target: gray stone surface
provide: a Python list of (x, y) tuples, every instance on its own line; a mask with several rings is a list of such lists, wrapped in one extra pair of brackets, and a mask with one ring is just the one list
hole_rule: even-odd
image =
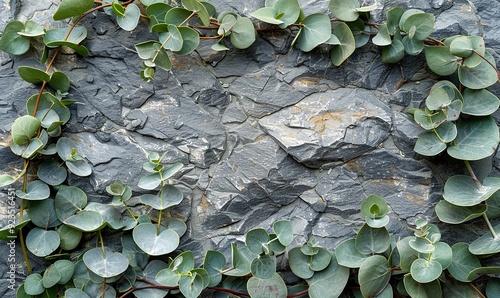
[[(199, 259), (205, 250), (217, 248), (227, 252), (231, 241), (243, 241), (244, 232), (255, 227), (268, 227), (278, 219), (291, 219), (296, 237), (293, 244), (303, 244), (311, 234), (328, 248), (334, 248), (339, 241), (351, 236), (361, 223), (359, 205), (367, 195), (378, 194), (389, 202), (391, 219), (390, 230), (403, 235), (409, 231), (405, 227), (421, 217), (435, 220), (434, 206), (440, 199), (443, 179), (463, 168), (444, 156), (426, 160), (413, 152), (413, 146), (421, 130), (406, 111), (420, 105), (437, 78), (426, 67), (423, 55), (405, 57), (398, 65), (382, 65), (378, 48), (371, 46), (361, 48), (339, 68), (331, 64), (327, 46), (305, 53), (290, 46), (294, 36), (286, 32), (258, 32), (256, 43), (246, 50), (233, 50), (222, 53), (212, 51), (210, 42), (203, 41), (197, 51), (191, 55), (173, 58), (174, 68), (169, 72), (158, 70), (154, 82), (146, 83), (139, 76), (141, 63), (134, 52), (134, 44), (154, 37), (143, 22), (134, 32), (119, 31), (111, 17), (99, 12), (84, 20), (89, 35), (85, 43), (92, 54), (84, 58), (66, 52), (56, 63), (56, 68), (68, 73), (72, 83), (69, 97), (78, 102), (71, 106), (72, 116), (63, 133), (72, 137), (81, 153), (93, 166), (93, 175), (83, 179), (71, 175), (68, 183), (83, 187), (92, 201), (109, 202), (104, 189), (117, 178), (130, 185), (136, 196), (144, 192), (136, 186), (143, 173), (141, 167), (149, 151), (166, 152), (166, 163), (182, 162), (186, 167), (173, 179), (183, 191), (186, 200), (170, 214), (187, 221), (189, 231), (182, 241), (183, 249), (193, 249)], [(396, 5), (422, 9), (436, 16), (436, 37), (464, 34), (482, 34), (495, 59), (500, 60), (499, 2), (488, 0), (428, 0), (394, 1), (364, 1), (378, 7), (373, 13), (374, 20), (383, 22), (387, 9)], [(8, 148), (11, 122), (18, 116), (25, 114), (25, 99), (37, 92), (37, 87), (20, 80), (15, 71), (19, 65), (39, 66), (39, 53), (31, 52), (21, 58), (0, 54), (0, 173), (15, 173), (23, 164)], [(45, 25), (65, 26), (50, 19), (58, 1), (5, 1), (1, 2), (0, 27), (15, 17), (22, 21), (33, 19)], [(219, 11), (231, 10), (247, 16), (263, 5), (264, 1), (214, 0)], [(328, 1), (299, 0), (306, 13), (327, 11)], [(5, 269), (0, 276), (0, 296), (12, 295), (5, 291)], [(500, 174), (499, 154), (494, 157), (493, 175)], [(460, 231), (444, 226), (456, 240)], [(500, 96), (500, 88), (497, 84), (489, 89)], [(5, 258), (0, 258), (0, 269), (8, 265)], [(1, 192), (0, 202), (4, 202), (6, 193)], [(150, 212), (150, 209), (133, 209), (139, 212)], [(0, 255), (4, 255), (5, 246), (0, 246)]]

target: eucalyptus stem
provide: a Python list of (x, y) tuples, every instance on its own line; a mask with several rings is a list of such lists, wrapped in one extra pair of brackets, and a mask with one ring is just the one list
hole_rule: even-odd
[(471, 177), (476, 184), (478, 188), (482, 187), (482, 185), (481, 183), (475, 174), (469, 162), (470, 161), (464, 160), (465, 165)]
[(495, 239), (498, 238), (498, 237), (486, 214), (484, 213), (483, 212), (482, 216), (486, 223), (490, 232)]

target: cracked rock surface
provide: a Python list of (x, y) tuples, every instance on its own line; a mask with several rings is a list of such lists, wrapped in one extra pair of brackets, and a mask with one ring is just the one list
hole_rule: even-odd
[[(84, 189), (92, 201), (110, 202), (104, 188), (118, 178), (129, 185), (137, 196), (145, 192), (136, 186), (144, 172), (141, 168), (149, 151), (166, 152), (166, 163), (182, 162), (185, 167), (175, 181), (185, 195), (184, 202), (173, 210), (172, 215), (186, 221), (189, 231), (182, 240), (182, 249), (193, 249), (200, 258), (207, 249), (219, 249), (227, 253), (230, 241), (242, 241), (245, 232), (254, 227), (270, 227), (275, 220), (288, 219), (292, 221), (296, 238), (294, 244), (303, 244), (313, 234), (323, 246), (332, 249), (342, 240), (352, 236), (361, 223), (358, 207), (367, 195), (377, 194), (385, 198), (390, 206), (391, 223), (388, 229), (403, 236), (409, 232), (406, 227), (422, 216), (435, 221), (434, 206), (439, 200), (444, 179), (453, 173), (449, 169), (454, 162), (445, 158), (424, 159), (413, 152), (413, 146), (421, 130), (406, 110), (418, 107), (438, 78), (427, 69), (423, 55), (405, 57), (399, 65), (382, 65), (378, 49), (368, 45), (360, 49), (339, 68), (331, 65), (328, 49), (320, 47), (307, 54), (290, 47), (293, 37), (283, 32), (259, 32), (256, 43), (246, 50), (231, 50), (226, 53), (212, 52), (210, 43), (202, 42), (196, 52), (191, 55), (173, 58), (173, 69), (168, 72), (157, 70), (154, 82), (146, 83), (140, 77), (141, 61), (133, 51), (134, 44), (154, 38), (142, 21), (134, 32), (119, 31), (113, 20), (101, 11), (84, 20), (89, 33), (86, 44), (92, 54), (84, 58), (68, 53), (61, 56), (54, 67), (67, 73), (72, 83), (69, 97), (78, 102), (71, 106), (72, 118), (63, 131), (76, 142), (79, 151), (93, 166), (93, 175), (84, 179), (70, 175), (69, 182)], [(388, 9), (395, 6), (422, 9), (436, 16), (436, 37), (464, 34), (481, 34), (499, 63), (500, 50), (499, 20), (500, 2), (488, 0), (427, 0), (395, 1), (373, 0), (365, 4), (378, 4), (379, 8), (373, 12), (374, 20), (382, 22)], [(16, 71), (19, 65), (41, 67), (34, 52), (21, 57), (12, 57), (0, 52), (0, 172), (14, 172), (23, 163), (7, 149), (11, 123), (19, 116), (25, 114), (25, 100), (38, 91), (36, 87), (21, 80)], [(57, 1), (16, 1), (2, 0), (0, 27), (15, 17), (23, 21), (33, 19), (45, 26), (64, 26), (51, 20)], [(218, 10), (238, 10), (241, 15), (248, 15), (263, 5), (263, 1), (213, 0)], [(327, 11), (328, 1), (299, 0), (306, 13)], [(7, 297), (5, 291), (7, 258), (0, 258), (0, 296)], [(464, 235), (447, 226), (452, 243)], [(4, 208), (7, 192), (1, 192), (0, 208)], [(499, 154), (494, 159), (494, 175), (498, 174)], [(497, 84), (489, 89), (499, 97), (500, 90)], [(5, 255), (6, 247), (0, 245), (0, 255)], [(17, 260), (22, 263), (22, 256), (18, 252)]]

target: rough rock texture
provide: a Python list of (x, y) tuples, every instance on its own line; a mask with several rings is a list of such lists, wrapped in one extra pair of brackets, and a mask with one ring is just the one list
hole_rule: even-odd
[[(256, 43), (246, 50), (232, 50), (225, 53), (212, 52), (210, 42), (203, 42), (193, 55), (173, 58), (174, 68), (168, 72), (158, 70), (154, 82), (146, 83), (139, 76), (141, 63), (132, 49), (134, 44), (152, 38), (144, 22), (133, 32), (117, 30), (114, 20), (100, 11), (85, 20), (89, 35), (86, 43), (91, 53), (86, 59), (67, 52), (56, 64), (56, 68), (67, 72), (73, 82), (69, 97), (78, 101), (71, 107), (72, 119), (63, 132), (74, 139), (81, 153), (93, 166), (93, 174), (84, 180), (70, 175), (69, 183), (83, 187), (93, 201), (109, 201), (104, 188), (118, 178), (132, 187), (135, 195), (143, 193), (136, 184), (143, 173), (141, 167), (149, 151), (167, 152), (166, 162), (181, 162), (186, 165), (177, 181), (185, 196), (184, 202), (171, 213), (186, 221), (190, 229), (182, 244), (184, 249), (193, 249), (199, 257), (204, 250), (216, 248), (227, 251), (230, 241), (241, 240), (245, 231), (258, 226), (268, 227), (278, 219), (291, 219), (296, 237), (295, 244), (301, 244), (312, 234), (327, 248), (334, 248), (339, 241), (351, 236), (360, 223), (359, 205), (368, 194), (382, 195), (391, 207), (391, 231), (403, 234), (408, 232), (406, 227), (420, 217), (435, 219), (433, 208), (440, 198), (443, 178), (451, 174), (447, 158), (426, 160), (413, 152), (413, 146), (421, 130), (405, 111), (419, 106), (437, 77), (426, 68), (423, 55), (405, 57), (399, 65), (383, 65), (377, 47), (367, 46), (360, 49), (340, 67), (336, 68), (330, 62), (328, 49), (322, 47), (307, 54), (289, 46), (294, 38), (287, 32), (260, 32)], [(436, 37), (464, 34), (482, 34), (498, 63), (500, 52), (499, 14), (500, 2), (488, 0), (429, 0), (365, 1), (380, 7), (372, 13), (374, 20), (383, 21), (387, 10), (395, 5), (422, 9), (436, 16)], [(15, 72), (19, 65), (39, 66), (37, 53), (31, 52), (21, 58), (0, 54), (0, 171), (12, 173), (21, 168), (21, 161), (8, 150), (10, 125), (17, 116), (25, 114), (25, 99), (38, 91), (36, 87), (20, 80)], [(33, 19), (45, 25), (63, 26), (50, 20), (57, 1), (3, 1), (0, 13), (1, 28), (16, 15), (19, 20)], [(219, 10), (233, 10), (248, 15), (263, 5), (264, 1), (214, 0)], [(299, 0), (306, 14), (327, 11), (328, 1)], [(13, 295), (5, 291), (7, 258), (1, 257), (0, 296)], [(494, 159), (495, 175), (500, 167), (499, 156)], [(499, 84), (489, 89), (500, 96)], [(1, 191), (0, 202), (5, 203), (7, 192)], [(0, 256), (8, 249), (1, 244)], [(452, 228), (449, 235), (459, 235)], [(22, 262), (19, 252), (15, 260)]]

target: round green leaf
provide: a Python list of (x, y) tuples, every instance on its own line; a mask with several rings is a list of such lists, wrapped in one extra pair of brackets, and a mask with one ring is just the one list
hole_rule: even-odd
[(55, 212), (55, 204), (53, 199), (46, 199), (44, 200), (31, 202), (28, 212), (32, 223), (41, 228), (47, 228), (59, 226), (61, 223), (58, 219)]
[(373, 255), (366, 259), (360, 266), (358, 276), (358, 280), (363, 297), (373, 297), (384, 289), (387, 285), (390, 279), (391, 275), (391, 271), (386, 258), (380, 255)]
[(94, 0), (83, 0), (79, 1), (71, 0), (62, 0), (52, 18), (57, 21), (76, 16), (79, 16), (83, 14), (87, 11), (91, 9), (94, 3)]
[(11, 144), (11, 151), (17, 155), (21, 156), (25, 159), (31, 159), (36, 156), (36, 154), (40, 152), (45, 144), (38, 138), (32, 138), (27, 144), (23, 145), (18, 145), (14, 143)]
[(416, 259), (412, 264), (410, 270), (412, 276), (414, 280), (420, 283), (428, 283), (437, 279), (441, 274), (443, 270), (440, 263), (436, 261), (428, 261), (425, 259)]
[(55, 262), (55, 263), (48, 267), (44, 273), (42, 281), (45, 288), (49, 288), (57, 284), (64, 284), (68, 282), (72, 278), (74, 271), (74, 267), (75, 267), (74, 263), (68, 260), (59, 260)]
[(59, 234), (60, 240), (60, 245), (61, 249), (65, 250), (70, 251), (76, 248), (79, 244), (83, 234), (81, 231), (72, 228), (66, 225), (62, 225), (55, 231)]
[(260, 254), (264, 252), (263, 247), (265, 244), (266, 246), (269, 241), (269, 235), (264, 229), (258, 228), (257, 229), (253, 229), (247, 232), (245, 236), (245, 243), (249, 250), (254, 253), (256, 254)]
[(321, 271), (327, 267), (330, 263), (332, 257), (330, 253), (327, 249), (320, 247), (318, 247), (318, 252), (312, 256), (310, 264), (310, 268), (314, 271)]
[(90, 296), (83, 291), (76, 288), (69, 288), (64, 293), (66, 298), (91, 298)]
[(86, 210), (82, 210), (63, 221), (63, 223), (71, 227), (84, 232), (91, 232), (99, 230), (105, 227), (106, 225), (100, 213), (94, 211)]
[(231, 34), (231, 31), (230, 31), (233, 27), (237, 19), (237, 15), (230, 13), (228, 13), (224, 15), (220, 22), (220, 26), (218, 30), (218, 34), (224, 35), (226, 36)]
[(500, 105), (500, 101), (496, 95), (485, 89), (474, 90), (466, 88), (463, 94), (463, 104), (462, 113), (475, 116), (485, 116), (490, 115), (496, 111), (497, 111)]
[(417, 251), (417, 252), (426, 254), (429, 253), (433, 252), (435, 250), (435, 246), (429, 239), (422, 237), (415, 237), (414, 239), (410, 240), (408, 244), (410, 245), (410, 247)]
[(14, 143), (18, 145), (22, 145), (26, 143), (33, 137), (37, 134), (39, 129), (41, 126), (41, 121), (34, 117), (29, 115), (25, 115), (16, 119), (13, 123), (11, 129), (12, 139)]
[[(500, 251), (500, 237), (493, 237), (490, 231), (486, 233), (474, 241), (469, 245), (469, 250), (472, 254), (477, 255), (487, 255), (496, 253)], [(493, 227), (494, 231), (498, 234), (500, 233), (500, 225), (496, 225), (498, 226)]]
[(176, 51), (176, 54), (181, 55), (186, 55), (194, 51), (198, 46), (200, 42), (200, 38), (198, 32), (193, 29), (189, 27), (183, 26), (179, 27), (178, 28), (178, 29), (182, 37), (183, 42), (182, 47), (179, 51)]
[(485, 57), (485, 44), (483, 38), (479, 36), (468, 36), (468, 38), (471, 42), (473, 51), (471, 55), (463, 60), (465, 66), (472, 68), (478, 66), (483, 60), (484, 55)]
[[(349, 27), (354, 37), (355, 41), (355, 48), (359, 48), (367, 44), (371, 37), (372, 27), (369, 26), (364, 24), (364, 22), (360, 19), (355, 20), (357, 21), (345, 23), (349, 26)], [(332, 37), (334, 37), (338, 40), (336, 36), (332, 34)], [(340, 40), (339, 42), (333, 44), (340, 44)], [(332, 44), (332, 43), (327, 42), (324, 43)]]
[(360, 210), (363, 217), (380, 218), (384, 217), (388, 212), (389, 210), (388, 206), (384, 199), (379, 196), (375, 195), (370, 195), (362, 202)]
[[(71, 113), (67, 107), (56, 97), (50, 93), (44, 92), (40, 98), (38, 102), (38, 111), (46, 111), (50, 110), (55, 111), (58, 115), (60, 120), (65, 123), (71, 118)], [(26, 107), (27, 112), (30, 116), (34, 114), (35, 106), (37, 105), (37, 101), (38, 95), (33, 95), (27, 100)]]
[(87, 197), (84, 191), (76, 187), (72, 186), (64, 186), (56, 193), (55, 200), (55, 207), (57, 216), (60, 221), (64, 221), (78, 211), (83, 209), (87, 204)]
[(475, 269), (481, 267), (480, 262), (477, 257), (472, 254), (469, 250), (469, 245), (465, 243), (458, 243), (452, 246), (452, 262), (448, 268), (448, 270), (453, 277), (458, 280), (464, 282), (471, 282), (468, 278), (470, 272)]
[(443, 198), (450, 203), (459, 206), (474, 206), (486, 200), (497, 191), (500, 190), (500, 178), (494, 177), (488, 177), (483, 181), (483, 185), (479, 187), (470, 176), (460, 175), (450, 177), (446, 182), (444, 189)]
[(398, 62), (403, 58), (405, 54), (405, 50), (404, 46), (402, 42), (396, 39), (394, 39), (391, 44), (391, 45), (383, 47), (382, 50), (382, 62), (385, 63), (394, 63)]
[(420, 283), (413, 279), (411, 275), (405, 275), (403, 280), (405, 289), (410, 296), (412, 297), (427, 298), (442, 297), (442, 292), (439, 280), (435, 280), (429, 283)]
[(42, 280), (42, 276), (41, 275), (37, 273), (33, 273), (33, 274), (28, 275), (24, 283), (24, 289), (27, 295), (38, 295), (42, 294), (45, 290), (43, 286)]
[(388, 29), (387, 24), (384, 24), (379, 27), (378, 32), (373, 38), (372, 41), (375, 45), (382, 46), (386, 46), (391, 45), (392, 41), (392, 39), (390, 33)]
[(370, 255), (361, 253), (356, 249), (355, 240), (354, 238), (343, 241), (339, 244), (338, 244), (335, 250), (335, 255), (337, 260), (340, 265), (350, 268), (359, 268), (361, 265)]
[(12, 21), (7, 24), (3, 30), (2, 35), (0, 39), (0, 50), (8, 53), (14, 55), (21, 55), (27, 52), (30, 46), (30, 39), (18, 33), (25, 31), (25, 26), (22, 22), (18, 21)]
[(477, 268), (471, 271), (468, 276), (468, 280), (470, 280), (472, 281), (484, 275), (496, 275), (500, 274), (500, 266), (490, 266), (486, 267), (483, 267)]
[(358, 0), (331, 0), (329, 3), (329, 9), (335, 17), (343, 21), (354, 21), (359, 18), (359, 14), (356, 9), (360, 7), (360, 4)]
[(70, 81), (66, 74), (65, 73), (56, 71), (51, 76), (49, 82), (50, 86), (56, 90), (57, 91), (58, 90), (63, 93), (69, 91), (70, 85)]
[(0, 187), (4, 187), (11, 184), (15, 182), (16, 180), (15, 178), (9, 175), (0, 175)]
[[(486, 61), (482, 60), (477, 66), (473, 67), (469, 67), (465, 65), (458, 66), (458, 73), (460, 82), (466, 87), (472, 89), (481, 89), (486, 88), (494, 84), (498, 81), (498, 76), (496, 70)], [(496, 65), (495, 61), (491, 54), (486, 51), (484, 56), (492, 65)]]
[[(298, 34), (297, 44), (300, 49), (305, 52), (309, 52), (320, 44), (325, 42), (330, 39), (332, 33), (330, 21), (329, 17), (325, 14), (320, 13), (316, 13), (308, 16), (302, 20), (302, 25), (301, 29)], [(338, 35), (334, 30), (333, 33), (341, 40), (340, 36), (346, 35), (345, 29), (351, 32), (349, 28), (345, 23), (338, 23), (343, 25), (337, 30)], [(351, 33), (351, 37), (350, 41), (353, 41), (350, 43), (354, 48), (354, 38)]]
[(172, 287), (176, 287), (179, 285), (179, 281), (181, 277), (181, 274), (177, 273), (177, 272), (170, 268), (166, 268), (159, 271), (155, 278), (156, 282), (164, 286)]
[(19, 66), (18, 68), (18, 72), (20, 77), (27, 82), (31, 83), (36, 84), (44, 82), (49, 82), (50, 78), (49, 74), (48, 74), (44, 71), (37, 68), (35, 68), (27, 66)]
[(337, 297), (341, 294), (347, 283), (349, 276), (349, 269), (343, 266), (339, 265), (335, 256), (336, 255), (331, 254), (331, 260), (327, 268), (319, 272), (315, 272), (311, 278), (307, 280), (309, 287), (308, 291), (309, 297), (314, 298), (333, 297)]
[(499, 292), (500, 294), (500, 279), (498, 278), (490, 278), (487, 283), (486, 288), (486, 296), (489, 297), (495, 297)]
[(442, 76), (447, 76), (452, 74), (456, 71), (459, 64), (456, 57), (450, 54), (449, 48), (444, 46), (429, 46), (425, 48), (425, 56), (427, 63), (428, 67), (435, 73)]
[(300, 247), (294, 247), (288, 252), (289, 262), (290, 268), (295, 275), (301, 278), (306, 279), (310, 278), (314, 275), (314, 271), (310, 267), (311, 256), (306, 255), (301, 251)]
[(39, 178), (44, 182), (50, 185), (59, 185), (65, 181), (67, 177), (67, 170), (63, 167), (56, 161), (50, 162), (45, 162), (40, 165), (37, 173)]
[(237, 248), (236, 244), (232, 242), (231, 246), (232, 258), (232, 269), (225, 272), (225, 275), (232, 276), (239, 276), (237, 277), (245, 276), (251, 272), (250, 266), (252, 260), (257, 256), (249, 250), (246, 246), (241, 248)]
[(278, 14), (277, 10), (273, 7), (262, 7), (256, 11), (251, 14), (251, 16), (269, 24), (282, 24), (283, 20), (275, 18)]
[(293, 238), (293, 232), (291, 223), (287, 220), (281, 220), (273, 223), (273, 230), (275, 233), (280, 243), (285, 246), (289, 245), (292, 242)]
[(412, 39), (420, 40), (421, 41), (428, 37), (434, 30), (434, 24), (435, 18), (432, 14), (426, 13), (416, 13), (409, 15), (406, 19), (405, 17), (406, 11), (401, 18), (400, 23), (400, 27), (402, 30), (407, 32), (414, 31)]
[(192, 252), (190, 251), (185, 251), (177, 256), (171, 263), (169, 267), (170, 268), (175, 271), (176, 271), (181, 274), (186, 274), (190, 271), (194, 269), (194, 256)]
[(168, 229), (163, 230), (159, 233), (156, 225), (144, 223), (136, 226), (133, 231), (133, 238), (136, 243), (142, 250), (150, 255), (162, 255), (167, 254), (173, 251), (178, 247), (179, 243), (179, 236), (174, 230)]
[(86, 161), (82, 159), (83, 160), (70, 160), (66, 161), (66, 165), (70, 171), (74, 174), (78, 176), (83, 177), (89, 176), (92, 172), (92, 168)]
[(415, 144), (414, 151), (419, 154), (426, 156), (434, 156), (444, 151), (447, 147), (446, 143), (442, 142), (438, 137), (433, 131), (426, 131), (421, 134), (418, 138)]
[(181, 202), (183, 198), (183, 193), (176, 187), (171, 185), (167, 185), (163, 187), (158, 196), (157, 195), (145, 194), (140, 197), (140, 201), (145, 204), (152, 207), (157, 210), (164, 210), (170, 207), (177, 205)]
[(221, 282), (222, 278), (222, 272), (226, 264), (226, 260), (223, 254), (218, 251), (208, 250), (205, 255), (204, 263), (203, 264), (203, 268), (209, 273), (210, 277), (210, 281), (209, 288), (217, 285)]
[(75, 154), (76, 154), (76, 145), (70, 138), (66, 137), (62, 137), (58, 139), (56, 146), (57, 152), (61, 159), (65, 161), (69, 159)]
[(195, 298), (199, 297), (204, 288), (203, 285), (204, 285), (203, 278), (200, 274), (194, 273), (190, 276), (182, 276), (180, 280), (179, 281), (179, 289), (183, 295), (187, 298)]
[(170, 229), (174, 230), (179, 236), (180, 237), (182, 237), (185, 233), (187, 231), (187, 227), (185, 223), (179, 219), (175, 218), (170, 218), (161, 222), (161, 225), (163, 228)]
[(483, 117), (473, 117), (465, 119), (461, 119), (456, 122), (457, 128), (457, 136), (453, 146), (449, 146), (447, 150), (448, 154), (456, 159), (465, 160), (477, 160), (485, 158), (493, 154), (495, 151), (500, 140), (498, 128), (493, 118), (489, 116), (485, 116)]
[(56, 231), (51, 230), (47, 231), (36, 227), (31, 229), (26, 237), (26, 245), (30, 252), (39, 257), (45, 257), (49, 255), (56, 250), (59, 246), (60, 240), (59, 236)]
[(473, 52), (473, 48), (471, 39), (467, 36), (461, 36), (456, 38), (451, 42), (450, 47), (450, 54), (464, 58), (471, 56)]
[(354, 37), (350, 28), (346, 24), (341, 22), (336, 25), (332, 33), (334, 35), (338, 38), (340, 44), (334, 46), (331, 51), (330, 56), (332, 63), (336, 66), (340, 65), (355, 51), (356, 43)]
[(266, 279), (272, 278), (276, 272), (276, 257), (266, 254), (260, 255), (253, 259), (250, 266), (252, 275), (257, 278)]
[(388, 232), (385, 228), (372, 228), (366, 224), (360, 229), (357, 235), (355, 242), (357, 250), (361, 253), (364, 254), (383, 253), (389, 248), (390, 244), (390, 236)]
[(279, 27), (283, 29), (295, 23), (298, 19), (300, 15), (301, 11), (300, 5), (298, 0), (278, 0), (274, 5), (275, 10), (276, 8), (277, 15), (282, 22)]
[(256, 298), (268, 298), (272, 297), (278, 298), (287, 297), (287, 288), (285, 283), (281, 277), (278, 273), (274, 273), (272, 277), (267, 279), (263, 279), (256, 277), (251, 277), (248, 281), (247, 286), (247, 290), (251, 297)]
[(210, 24), (210, 15), (206, 7), (198, 1), (194, 0), (181, 0), (182, 4), (186, 9), (197, 13), (198, 16), (204, 26), (209, 26)]
[(70, 28), (66, 28), (52, 29), (48, 30), (44, 36), (44, 43), (49, 47), (57, 47), (63, 45), (71, 48), (79, 54), (83, 56), (87, 56), (89, 54), (88, 49), (80, 44), (87, 36), (87, 29), (83, 26), (76, 26), (71, 32), (68, 37), (67, 35)]
[(399, 266), (403, 272), (410, 272), (411, 264), (418, 258), (417, 255), (418, 253), (410, 246), (409, 242), (414, 240), (416, 238), (413, 236), (408, 236), (398, 241), (396, 245), (399, 253), (400, 258), (400, 262)]
[(116, 17), (117, 24), (123, 29), (127, 31), (131, 31), (135, 29), (137, 27), (140, 17), (141, 12), (138, 6), (132, 3), (127, 6), (123, 15), (118, 14)]
[(236, 20), (231, 30), (230, 40), (234, 47), (239, 49), (243, 49), (247, 48), (254, 43), (255, 39), (255, 29), (253, 24), (251, 20), (245, 17), (241, 17)]
[(83, 256), (83, 261), (89, 270), (101, 277), (106, 278), (116, 276), (124, 272), (127, 268), (129, 264), (128, 260), (122, 253), (118, 252), (114, 252), (110, 249), (105, 247), (104, 250), (101, 248), (94, 248), (87, 251)]
[(16, 190), (16, 195), (21, 198), (27, 200), (43, 200), (49, 197), (50, 195), (50, 190), (47, 184), (46, 184), (40, 180), (35, 180), (31, 182), (26, 186), (26, 193), (20, 190)]
[(471, 206), (457, 206), (450, 203), (442, 199), (435, 207), (435, 211), (439, 219), (443, 222), (451, 224), (460, 224), (481, 216), (482, 214), (486, 212), (487, 208), (486, 204), (479, 204)]
[(387, 21), (386, 24), (390, 34), (393, 35), (395, 34), (396, 30), (399, 30), (399, 24), (402, 14), (403, 16), (404, 11), (401, 7), (397, 6), (389, 9), (386, 14)]
[(412, 39), (407, 36), (405, 36), (402, 41), (403, 44), (405, 49), (405, 52), (410, 55), (418, 55), (424, 48), (424, 44), (423, 40)]

